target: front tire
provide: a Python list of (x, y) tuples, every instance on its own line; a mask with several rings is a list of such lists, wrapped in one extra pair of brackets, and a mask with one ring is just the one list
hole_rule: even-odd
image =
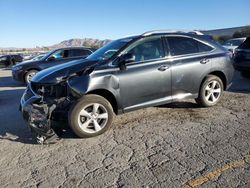
[(196, 99), (195, 99), (197, 103), (201, 106), (206, 107), (210, 107), (215, 105), (220, 101), (223, 91), (223, 84), (220, 78), (214, 75), (208, 75), (205, 80), (202, 84), (199, 93), (199, 97)]
[(36, 70), (31, 70), (27, 72), (24, 77), (24, 82), (28, 84), (29, 82), (30, 84), (30, 82), (33, 77), (34, 75), (35, 77), (35, 73), (36, 75), (38, 71)]
[(82, 138), (84, 138), (93, 137), (101, 134), (108, 130), (111, 126), (113, 120), (114, 112), (113, 114), (113, 109), (110, 103), (104, 98), (98, 95), (90, 94), (82, 97), (71, 109), (69, 113), (69, 124), (74, 133), (78, 136)]

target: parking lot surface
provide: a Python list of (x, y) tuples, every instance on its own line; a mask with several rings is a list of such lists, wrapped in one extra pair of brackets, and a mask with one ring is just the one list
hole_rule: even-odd
[(174, 104), (144, 109), (116, 117), (112, 129), (100, 136), (94, 138), (84, 139), (76, 138), (71, 131), (67, 131), (62, 134), (62, 139), (59, 143), (47, 146), (39, 145), (35, 143), (18, 110), (20, 98), (26, 86), (12, 80), (10, 70), (0, 70), (0, 183), (1, 187), (73, 187), (77, 186), (84, 187), (139, 187), (143, 186), (156, 187), (250, 187), (250, 80), (242, 78), (237, 72), (230, 91), (224, 93), (222, 100), (217, 106), (210, 108), (200, 108), (192, 101), (179, 102)]

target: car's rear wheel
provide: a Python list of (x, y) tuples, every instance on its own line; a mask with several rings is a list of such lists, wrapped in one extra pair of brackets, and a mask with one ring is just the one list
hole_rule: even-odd
[(24, 79), (25, 83), (30, 83), (30, 82), (34, 75), (35, 76), (36, 75), (38, 71), (36, 70), (32, 70), (28, 71), (25, 75)]
[(223, 84), (220, 78), (214, 75), (208, 75), (205, 80), (202, 84), (200, 89), (199, 96), (196, 100), (196, 101), (200, 106), (207, 107), (213, 106), (217, 104), (220, 100), (223, 92)]
[(104, 98), (98, 95), (95, 95), (91, 94), (82, 97), (71, 109), (69, 113), (69, 124), (74, 133), (78, 136), (82, 138), (84, 138), (96, 136), (101, 134), (108, 130), (111, 126), (113, 120), (114, 112), (113, 114), (113, 109), (110, 103)]

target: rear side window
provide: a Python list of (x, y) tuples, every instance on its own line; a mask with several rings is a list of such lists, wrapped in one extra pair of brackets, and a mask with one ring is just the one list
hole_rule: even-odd
[(69, 51), (72, 53), (70, 53), (70, 57), (87, 56), (91, 54), (91, 51), (90, 50), (80, 49), (73, 49)]
[(211, 51), (213, 48), (205, 44), (191, 38), (181, 37), (167, 37), (167, 39), (169, 46), (171, 55), (174, 56), (180, 55), (191, 54), (195, 53)]
[(206, 52), (211, 51), (214, 49), (212, 47), (205, 44), (197, 41), (199, 50), (199, 52)]

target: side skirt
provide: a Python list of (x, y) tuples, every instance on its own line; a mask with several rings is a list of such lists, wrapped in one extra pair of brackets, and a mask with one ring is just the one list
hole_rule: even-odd
[(118, 111), (121, 112), (117, 114), (124, 113), (125, 113), (140, 109), (144, 108), (157, 106), (174, 102), (185, 99), (194, 99), (198, 97), (198, 94), (185, 93), (183, 94), (178, 94), (174, 96), (166, 97), (150, 101), (143, 103), (142, 103), (128, 107), (124, 108), (122, 111)]

